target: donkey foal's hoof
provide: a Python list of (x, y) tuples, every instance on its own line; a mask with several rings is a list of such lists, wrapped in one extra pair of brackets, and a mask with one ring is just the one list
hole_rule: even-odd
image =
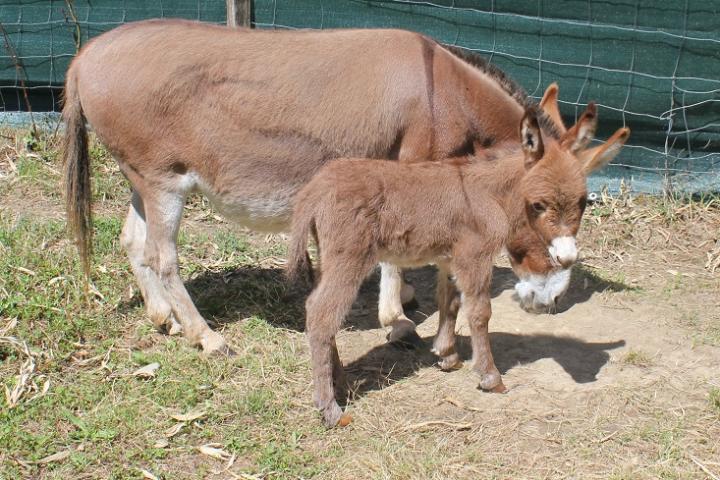
[(342, 427), (346, 426), (351, 422), (352, 418), (349, 414), (343, 414), (342, 410), (336, 402), (333, 402), (333, 404), (321, 410), (322, 412), (324, 423), (328, 428), (332, 428), (338, 426)]
[(174, 317), (172, 315), (170, 325), (166, 325), (168, 335), (172, 336), (181, 334), (182, 332), (182, 328), (181, 324), (176, 321)]
[(349, 425), (352, 421), (352, 416), (348, 414), (343, 414), (337, 424), (337, 426), (341, 427), (345, 427)]
[(169, 310), (160, 309), (158, 310), (154, 310), (147, 312), (154, 326), (159, 332), (171, 335), (175, 335), (182, 332), (182, 327), (175, 318), (174, 314)]
[(495, 372), (491, 373), (480, 374), (480, 388), (485, 391), (497, 393), (503, 393), (507, 390), (502, 381), (500, 374)]
[(489, 390), (489, 392), (494, 393), (504, 394), (508, 391), (507, 387), (501, 382), (501, 383)]

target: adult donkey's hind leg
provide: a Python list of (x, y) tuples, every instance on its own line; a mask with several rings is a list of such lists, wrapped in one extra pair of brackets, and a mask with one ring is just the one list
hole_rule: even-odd
[(381, 325), (393, 328), (387, 337), (390, 342), (414, 346), (422, 345), (422, 341), (416, 332), (416, 326), (414, 322), (405, 316), (403, 306), (403, 288), (407, 289), (405, 295), (411, 297), (407, 300), (412, 301), (412, 286), (403, 283), (401, 268), (388, 263), (380, 262), (381, 272), (378, 314)]
[(143, 195), (147, 232), (144, 255), (144, 264), (150, 267), (157, 274), (171, 307), (172, 312), (181, 325), (185, 336), (194, 345), (200, 345), (205, 353), (217, 353), (228, 354), (232, 353), (221, 335), (211, 330), (198, 311), (184, 286), (178, 270), (176, 240), (185, 201), (185, 192), (159, 191), (155, 190)]
[(120, 237), (121, 244), (126, 251), (135, 277), (144, 300), (148, 315), (155, 326), (159, 329), (173, 335), (181, 332), (182, 328), (173, 315), (171, 306), (163, 286), (155, 272), (144, 263), (144, 256), (147, 232), (143, 202), (138, 192), (133, 190), (131, 205)]

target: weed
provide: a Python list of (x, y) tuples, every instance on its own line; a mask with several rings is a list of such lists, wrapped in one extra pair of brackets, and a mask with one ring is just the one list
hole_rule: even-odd
[(709, 392), (708, 399), (710, 409), (714, 412), (720, 417), (720, 388), (712, 387)]
[(625, 353), (621, 359), (621, 362), (625, 364), (630, 365), (642, 367), (646, 367), (652, 365), (652, 359), (647, 353), (637, 350), (631, 350)]

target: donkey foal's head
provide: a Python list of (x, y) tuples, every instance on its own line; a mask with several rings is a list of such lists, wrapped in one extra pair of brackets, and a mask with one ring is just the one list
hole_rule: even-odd
[[(507, 248), (513, 269), (520, 279), (516, 291), (522, 307), (530, 311), (546, 311), (554, 309), (559, 299), (567, 290), (570, 280), (570, 268), (579, 257), (576, 239), (587, 200), (586, 179), (589, 173), (607, 164), (619, 151), (629, 134), (629, 129), (621, 129), (604, 145), (591, 149), (586, 148), (596, 132), (597, 114), (595, 105), (591, 102), (576, 124), (564, 132), (559, 140), (543, 138), (535, 114), (529, 110), (522, 121), (520, 128), (521, 143), (527, 172), (521, 182), (520, 189), (523, 205), (524, 215), (519, 226), (508, 242)], [(535, 272), (547, 272), (544, 276)]]

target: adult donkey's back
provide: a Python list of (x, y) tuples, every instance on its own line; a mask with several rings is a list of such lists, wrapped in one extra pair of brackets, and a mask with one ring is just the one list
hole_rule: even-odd
[[(329, 159), (349, 156), (406, 160), (428, 160), (465, 155), (517, 136), (517, 125), (528, 99), (513, 84), (494, 72), (474, 67), (427, 37), (409, 32), (392, 30), (358, 30), (285, 32), (237, 30), (193, 22), (153, 20), (125, 25), (98, 37), (83, 48), (67, 72), (64, 114), (66, 122), (66, 184), (68, 213), (87, 272), (91, 237), (91, 215), (86, 120), (110, 151), (133, 187), (133, 199), (121, 237), (153, 323), (172, 332), (182, 329), (189, 340), (209, 352), (227, 350), (224, 339), (210, 329), (193, 304), (178, 273), (176, 239), (186, 195), (198, 189), (226, 216), (254, 229), (279, 230), (288, 226), (293, 197)], [(392, 327), (396, 338), (413, 331), (414, 325), (404, 317), (400, 303), (400, 273), (385, 263), (381, 278), (380, 321)], [(533, 249), (523, 245), (523, 252), (541, 252), (539, 262), (526, 262), (548, 271), (545, 247)], [(549, 135), (557, 135), (555, 124), (541, 115)], [(572, 263), (574, 253), (570, 251), (559, 263)]]

